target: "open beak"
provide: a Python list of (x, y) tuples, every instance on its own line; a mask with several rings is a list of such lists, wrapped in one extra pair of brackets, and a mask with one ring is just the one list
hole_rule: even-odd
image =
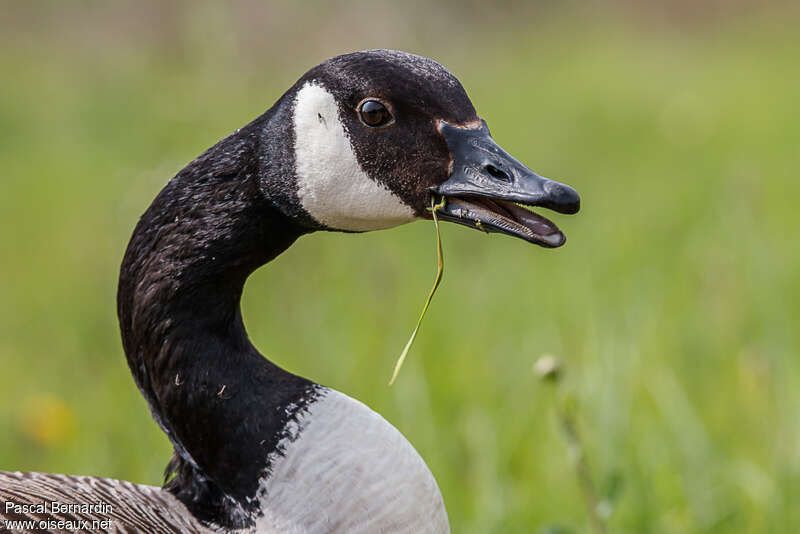
[(478, 128), (460, 128), (440, 120), (439, 128), (450, 150), (453, 160), (450, 176), (445, 182), (431, 189), (438, 204), (444, 199), (444, 206), (436, 212), (442, 219), (485, 231), (515, 236), (544, 247), (552, 248), (562, 246), (567, 239), (554, 223), (527, 208), (542, 207), (561, 213), (572, 214), (579, 210), (580, 200), (576, 191), (570, 187), (537, 175), (498, 146), (491, 137), (485, 122)]

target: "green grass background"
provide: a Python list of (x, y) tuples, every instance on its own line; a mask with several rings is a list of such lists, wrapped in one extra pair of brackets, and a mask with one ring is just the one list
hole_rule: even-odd
[[(539, 173), (575, 186), (584, 204), (577, 217), (553, 216), (569, 237), (566, 247), (551, 252), (514, 240), (444, 224), (445, 278), (395, 387), (385, 387), (395, 360), (406, 341), (436, 271), (433, 226), (424, 222), (365, 235), (317, 234), (306, 237), (249, 280), (243, 302), (245, 321), (256, 346), (283, 367), (363, 400), (399, 428), (422, 454), (440, 484), (455, 532), (589, 531), (577, 481), (554, 415), (554, 393), (535, 378), (530, 366), (545, 352), (562, 358), (566, 373), (558, 388), (575, 412), (592, 473), (602, 495), (612, 494), (611, 532), (644, 533), (799, 532), (800, 528), (800, 192), (800, 45), (797, 9), (739, 10), (735, 16), (631, 13), (628, 7), (514, 8), (454, 27), (429, 23), (416, 34), (412, 8), (399, 20), (363, 3), (327, 26), (325, 9), (291, 12), (284, 40), (273, 47), (237, 42), (235, 20), (222, 18), (208, 4), (172, 7), (174, 20), (187, 21), (173, 40), (104, 25), (104, 8), (88, 3), (73, 5), (68, 28), (44, 6), (7, 21), (0, 68), (0, 469), (95, 474), (157, 485), (171, 451), (129, 376), (119, 340), (114, 301), (118, 267), (134, 222), (167, 179), (200, 152), (271, 105), (300, 74), (327, 56), (357, 48), (398, 47), (435, 57), (456, 72), (499, 143)], [(401, 19), (404, 31), (373, 34)]]

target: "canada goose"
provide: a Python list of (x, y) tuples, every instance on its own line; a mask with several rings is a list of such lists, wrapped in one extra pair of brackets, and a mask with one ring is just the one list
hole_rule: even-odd
[(168, 469), (171, 478), (162, 489), (102, 478), (32, 473), (0, 473), (0, 491), (1, 519), (46, 521), (44, 530), (58, 530), (56, 520), (97, 530), (130, 532), (387, 533), (449, 533), (447, 516), (436, 481), (417, 452), (393, 426), (357, 400), (279, 368), (262, 356), (250, 342), (241, 319), (240, 299), (246, 277), (287, 249), (298, 237), (319, 230), (358, 232), (387, 228), (431, 216), (432, 201), (442, 206), (437, 213), (443, 219), (486, 231), (510, 235), (546, 247), (559, 247), (566, 240), (556, 225), (521, 205), (543, 207), (563, 213), (577, 213), (580, 199), (572, 188), (538, 176), (500, 148), (492, 139), (458, 80), (444, 67), (430, 59), (398, 51), (370, 50), (334, 57), (308, 71), (267, 112), (207, 150), (168, 182), (137, 223), (122, 263), (118, 291), (118, 316), (128, 365), (155, 418), (175, 447)]

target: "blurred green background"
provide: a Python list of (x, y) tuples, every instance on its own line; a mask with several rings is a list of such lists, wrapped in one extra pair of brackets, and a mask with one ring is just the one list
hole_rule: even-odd
[[(204, 149), (267, 109), (304, 71), (327, 57), (361, 48), (399, 48), (436, 58), (459, 77), (499, 143), (539, 173), (571, 184), (582, 194), (583, 210), (575, 217), (553, 216), (569, 237), (566, 247), (553, 251), (445, 224), (445, 279), (395, 387), (385, 387), (395, 359), (410, 333), (435, 272), (434, 229), (424, 222), (366, 235), (318, 234), (306, 237), (247, 282), (244, 316), (255, 345), (283, 367), (361, 399), (397, 426), (419, 450), (440, 483), (455, 533), (589, 532), (589, 520), (554, 409), (567, 404), (577, 423), (611, 533), (799, 532), (800, 528), (800, 179), (800, 9), (790, 3), (722, 2), (410, 3), (350, 2), (272, 3), (149, 2), (2, 2), (0, 21), (0, 469), (95, 474), (157, 485), (171, 450), (130, 378), (119, 341), (114, 302), (118, 265), (136, 220), (168, 178)], [(545, 353), (561, 357), (566, 373), (555, 388), (536, 379), (531, 365)]]

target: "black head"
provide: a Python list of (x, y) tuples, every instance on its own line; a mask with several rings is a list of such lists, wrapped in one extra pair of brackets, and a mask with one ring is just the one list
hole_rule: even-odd
[(395, 226), (419, 218), (430, 218), (431, 200), (445, 204), (439, 212), (442, 218), (480, 229), (514, 235), (544, 246), (561, 246), (565, 237), (551, 222), (519, 205), (537, 205), (572, 214), (579, 206), (578, 194), (567, 186), (539, 177), (496, 145), (458, 80), (445, 67), (430, 59), (398, 51), (372, 50), (343, 55), (328, 60), (307, 72), (289, 92), (293, 99), (292, 113), (297, 201), (308, 215), (326, 229), (364, 231)]

